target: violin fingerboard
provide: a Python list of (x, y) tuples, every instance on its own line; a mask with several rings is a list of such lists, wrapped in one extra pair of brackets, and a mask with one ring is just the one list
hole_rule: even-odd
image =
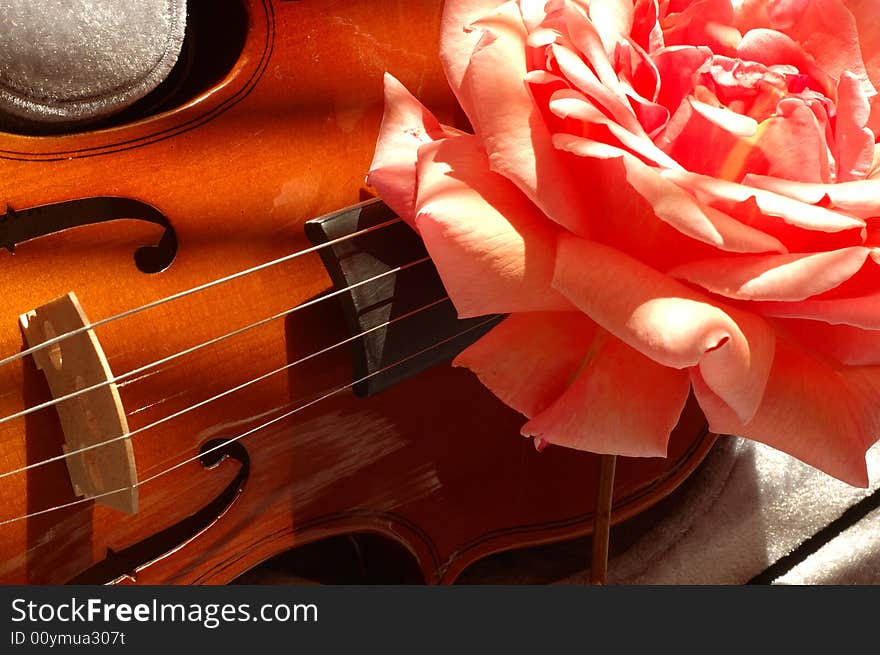
[[(429, 260), (364, 283), (374, 277), (427, 257), (427, 252), (418, 234), (402, 221), (363, 233), (367, 229), (395, 220), (397, 215), (379, 199), (373, 199), (305, 223), (305, 234), (316, 247), (350, 235), (358, 235), (318, 250), (336, 290), (347, 289), (347, 293), (339, 294), (348, 330), (352, 336), (365, 335), (353, 341), (353, 380), (358, 380), (353, 389), (358, 396), (368, 397), (409, 378), (430, 367), (450, 360), (503, 319), (500, 315), (460, 320), (450, 299), (438, 302), (446, 297), (446, 291), (434, 264)], [(395, 322), (377, 329), (373, 329), (390, 321)]]

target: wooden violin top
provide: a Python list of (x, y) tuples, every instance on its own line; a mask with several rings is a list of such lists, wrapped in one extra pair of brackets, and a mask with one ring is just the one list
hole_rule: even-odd
[[(360, 201), (382, 111), (382, 74), (391, 69), (445, 124), (462, 123), (437, 61), (439, 0), (333, 0), (217, 2), (217, 16), (246, 16), (243, 43), (228, 72), (191, 97), (154, 114), (78, 133), (42, 136), (0, 133), (0, 189), (8, 209), (0, 233), (15, 249), (0, 256), (4, 320), (0, 322), (0, 359), (26, 348), (17, 317), (73, 290), (90, 321), (122, 315), (95, 328), (125, 412), (138, 481), (139, 511), (130, 515), (75, 495), (64, 459), (62, 429), (55, 406), (13, 416), (54, 398), (30, 355), (0, 364), (0, 452), (0, 582), (41, 583), (125, 581), (143, 583), (222, 583), (289, 547), (346, 532), (376, 532), (400, 542), (413, 554), (427, 582), (451, 582), (467, 564), (490, 552), (584, 534), (591, 528), (597, 457), (555, 447), (540, 453), (518, 433), (523, 418), (497, 401), (467, 372), (442, 364), (367, 399), (354, 396), (349, 337), (337, 298), (320, 299), (334, 288), (316, 251), (240, 276), (236, 273), (311, 248), (303, 228), (305, 221)], [(621, 460), (616, 477), (613, 519), (618, 522), (653, 504), (680, 483), (704, 456), (712, 442), (697, 406), (690, 404), (671, 442), (668, 459)], [(130, 208), (66, 226), (31, 208), (83, 198), (127, 198)], [(143, 272), (134, 258), (138, 249), (168, 238), (171, 225), (175, 248), (162, 272)], [(194, 59), (221, 57), (193, 41)], [(168, 224), (139, 215), (143, 206), (152, 207)], [(231, 279), (189, 294), (195, 288), (227, 276)]]

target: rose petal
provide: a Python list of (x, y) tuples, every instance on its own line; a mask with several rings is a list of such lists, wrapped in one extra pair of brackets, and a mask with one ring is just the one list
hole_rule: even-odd
[(745, 171), (785, 179), (817, 183), (831, 181), (833, 159), (825, 134), (825, 130), (808, 104), (798, 98), (790, 97), (778, 103), (776, 114), (762, 122), (753, 141), (754, 147), (761, 155), (745, 165)]
[(734, 51), (741, 38), (739, 31), (733, 26), (734, 16), (731, 0), (695, 0), (689, 3), (679, 12), (667, 14), (662, 21), (665, 42), (670, 45), (682, 45), (699, 44), (709, 46), (716, 54), (729, 54)]
[(861, 54), (867, 73), (875, 89), (880, 90), (880, 23), (877, 19), (877, 8), (876, 0), (843, 0), (853, 17), (856, 23)]
[(583, 214), (583, 195), (560, 160), (551, 141), (550, 134), (525, 82), (525, 29), (515, 4), (506, 3), (497, 12), (481, 21), (481, 26), (485, 31), (473, 54), (462, 81), (462, 93), (466, 95), (472, 108), (469, 115), (489, 157), (490, 168), (514, 182), (548, 217), (576, 233), (588, 233), (588, 223)]
[(748, 420), (759, 405), (773, 356), (775, 337), (770, 327), (757, 316), (729, 308), (724, 310), (713, 304), (704, 296), (616, 250), (598, 243), (563, 234), (559, 243), (553, 285), (602, 327), (647, 357), (662, 365), (681, 369), (697, 365), (710, 388), (725, 401), (742, 420)]
[(743, 179), (744, 185), (774, 193), (810, 205), (820, 204), (827, 196), (831, 208), (838, 209), (854, 216), (865, 217), (877, 216), (880, 211), (880, 179), (864, 180), (834, 184), (820, 184), (800, 182), (750, 174)]
[[(630, 190), (621, 150), (595, 143), (597, 147), (607, 148), (607, 152), (599, 152), (594, 156), (581, 156), (561, 150), (567, 166), (579, 178), (590, 183), (589, 205), (584, 207), (591, 217), (590, 228), (595, 240), (614, 247), (658, 270), (665, 270), (682, 263), (720, 256), (719, 248), (688, 236), (657, 216), (650, 204), (643, 196)], [(723, 235), (724, 247), (744, 246), (739, 250), (747, 250), (746, 246), (754, 246), (753, 252), (786, 252), (778, 241), (756, 232), (753, 239), (733, 238), (739, 229), (751, 230), (739, 223), (729, 235), (724, 227), (715, 229)], [(732, 219), (727, 220), (733, 225)]]
[(833, 359), (840, 364), (848, 366), (880, 366), (880, 331), (862, 329), (845, 325), (831, 325), (822, 321), (791, 319), (774, 319), (777, 326), (790, 338), (797, 340), (812, 352), (816, 352)]
[(766, 26), (770, 24), (769, 16), (767, 11), (769, 3), (765, 0), (739, 0), (733, 4), (734, 12), (734, 24), (744, 33), (751, 29), (762, 26)]
[(624, 97), (619, 97), (601, 81), (576, 53), (565, 47), (554, 43), (549, 48), (563, 76), (572, 84), (601, 107), (610, 113), (613, 118), (624, 128), (637, 135), (642, 136), (646, 135), (634, 112)]
[[(771, 13), (771, 19), (776, 22), (777, 29), (786, 33), (814, 58), (820, 68), (838, 81), (846, 71), (856, 75), (867, 94), (873, 95), (875, 91), (869, 79), (862, 57), (859, 30), (854, 16), (840, 0), (809, 0), (805, 2), (787, 3), (778, 2), (773, 5), (778, 11)], [(876, 22), (876, 5), (869, 21)]]
[[(874, 180), (880, 178), (880, 143), (875, 143), (874, 148), (873, 162), (867, 176), (867, 180)], [(873, 101), (880, 99), (880, 96), (876, 96), (872, 99), (872, 117), (874, 114), (876, 109), (880, 109), (880, 102), (874, 103)], [(875, 134), (880, 134), (880, 120), (878, 120), (878, 124), (876, 128), (870, 127)], [(880, 114), (878, 114), (878, 119), (880, 119)]]
[(858, 79), (849, 72), (844, 72), (838, 86), (838, 110), (835, 139), (838, 149), (838, 181), (843, 182), (864, 179), (873, 164), (875, 135), (867, 126), (871, 110), (868, 99)]
[(724, 434), (735, 434), (770, 445), (850, 484), (865, 487), (868, 483), (865, 456), (874, 422), (870, 416), (871, 404), (855, 392), (839, 372), (798, 351), (785, 340), (780, 339), (761, 404), (748, 422), (738, 418), (708, 386), (698, 371), (692, 371), (692, 383), (696, 397), (709, 422), (710, 430)]
[(571, 310), (571, 304), (551, 287), (558, 228), (537, 210), (508, 180), (488, 170), (488, 161), (475, 136), (464, 135), (427, 144), (419, 151), (416, 225), (454, 303), (460, 316), (477, 316), (497, 312)]
[(719, 211), (702, 204), (684, 190), (665, 180), (658, 169), (652, 169), (625, 151), (587, 139), (565, 134), (556, 134), (553, 142), (561, 149), (586, 158), (607, 159), (620, 158), (626, 170), (626, 180), (643, 197), (649, 202), (656, 216), (686, 235), (721, 249), (736, 252), (751, 252), (786, 251), (781, 243), (772, 237), (742, 224)]
[(574, 2), (566, 2), (563, 6), (563, 13), (569, 37), (573, 45), (604, 86), (613, 91), (617, 91), (618, 77), (611, 62), (611, 58), (614, 54), (617, 43), (629, 32), (618, 32), (613, 27), (607, 31), (604, 40), (597, 29), (601, 26), (596, 22), (596, 15), (602, 15), (602, 2), (596, 2), (588, 3), (590, 13), (590, 17), (587, 16), (587, 9), (579, 6)]
[(579, 312), (531, 312), (512, 314), (456, 357), (452, 365), (471, 369), (484, 385), (506, 404), (528, 417), (533, 417), (553, 403), (566, 389), (587, 355), (599, 330), (595, 323)]
[[(802, 81), (797, 69), (791, 65), (766, 66), (757, 62), (715, 55), (699, 72), (694, 93), (711, 100), (713, 105), (720, 105), (759, 122), (774, 114), (780, 100), (790, 94), (789, 87), (798, 85)], [(751, 134), (755, 134), (755, 129), (751, 129)]]
[(441, 20), (440, 59), (450, 86), (467, 114), (470, 115), (468, 98), (461, 93), (462, 80), (473, 51), (482, 36), (482, 30), (472, 28), (472, 23), (496, 10), (506, 0), (448, 0), (444, 6)]
[(705, 202), (710, 203), (717, 201), (741, 203), (753, 198), (759, 208), (765, 215), (777, 217), (790, 225), (816, 231), (832, 233), (866, 226), (865, 222), (858, 218), (798, 201), (780, 194), (765, 191), (752, 186), (743, 185), (685, 171), (673, 170), (661, 171), (661, 175), (695, 194)]
[[(817, 231), (802, 227), (790, 225), (778, 217), (769, 215), (761, 210), (755, 198), (751, 197), (742, 202), (732, 201), (712, 200), (711, 205), (744, 224), (776, 238), (785, 246), (787, 252), (820, 252), (865, 244), (865, 227), (857, 227), (833, 233)], [(706, 201), (706, 196), (700, 195)]]
[(631, 40), (621, 42), (618, 47), (617, 69), (621, 90), (629, 101), (640, 123), (647, 134), (653, 139), (669, 120), (670, 114), (669, 110), (657, 101), (661, 86), (660, 74), (650, 57), (640, 46)]
[(564, 119), (570, 118), (585, 123), (604, 126), (620, 143), (632, 152), (657, 165), (669, 167), (679, 167), (678, 163), (661, 150), (648, 138), (638, 136), (626, 130), (614, 121), (610, 119), (582, 94), (574, 89), (563, 89), (552, 94), (548, 106), (551, 112), (557, 116)]
[(756, 305), (756, 309), (766, 316), (818, 320), (833, 324), (842, 324), (870, 330), (880, 330), (880, 291), (849, 298), (811, 299), (798, 302), (767, 302)]
[(697, 71), (712, 58), (712, 51), (705, 47), (681, 46), (671, 46), (652, 53), (652, 59), (660, 74), (661, 84), (657, 99), (658, 103), (674, 113), (685, 98), (693, 92)]
[(412, 227), (415, 217), (414, 207), (416, 178), (416, 158), (418, 149), (422, 144), (451, 135), (455, 131), (441, 126), (435, 117), (394, 77), (386, 73), (384, 77), (385, 108), (375, 152), (367, 178), (368, 184), (374, 186), (388, 205)]
[(813, 80), (813, 88), (832, 98), (835, 92), (835, 85), (824, 70), (820, 68), (812, 57), (806, 53), (799, 43), (780, 31), (763, 28), (758, 28), (747, 31), (737, 48), (736, 56), (743, 60), (752, 61), (769, 66), (786, 64), (793, 66), (799, 71)]
[(758, 126), (756, 121), (750, 117), (739, 114), (722, 107), (715, 107), (692, 98), (688, 100), (698, 114), (703, 116), (706, 120), (730, 133), (740, 137), (750, 137), (755, 135)]
[(688, 170), (712, 176), (718, 176), (728, 179), (736, 179), (747, 165), (746, 161), (753, 150), (753, 142), (748, 139), (756, 134), (758, 125), (755, 120), (722, 108), (712, 107), (693, 98), (686, 98), (680, 105), (656, 140), (657, 145)]
[(669, 275), (698, 285), (713, 293), (742, 300), (797, 301), (819, 294), (839, 286), (858, 272), (871, 252), (869, 248), (854, 247), (821, 253), (769, 255), (747, 255), (718, 258), (685, 264), (668, 271)]
[(659, 14), (656, 0), (636, 0), (634, 7), (633, 26), (630, 37), (647, 52), (652, 53), (663, 48), (665, 44), (663, 38), (662, 29), (659, 23)]
[(632, 457), (665, 457), (670, 433), (677, 423), (689, 394), (690, 384), (688, 372), (663, 366), (643, 356), (619, 340), (603, 332), (604, 337), (596, 339), (588, 357), (571, 384), (555, 402), (535, 416), (522, 429), (522, 433), (558, 445), (596, 453), (615, 454)]
[(608, 55), (613, 56), (616, 43), (622, 38), (630, 34), (633, 26), (634, 14), (633, 4), (631, 0), (571, 0), (570, 5), (579, 5), (582, 13), (588, 13), (590, 22), (594, 25)]

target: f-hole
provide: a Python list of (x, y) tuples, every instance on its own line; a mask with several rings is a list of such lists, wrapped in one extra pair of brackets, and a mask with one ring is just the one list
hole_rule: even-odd
[(106, 558), (72, 579), (68, 584), (107, 584), (126, 577), (135, 580), (138, 572), (197, 536), (209, 527), (229, 509), (240, 493), (249, 475), (250, 467), (249, 455), (241, 443), (220, 439), (206, 441), (200, 448), (200, 463), (206, 469), (214, 469), (227, 459), (236, 460), (240, 466), (238, 474), (216, 498), (203, 508), (177, 523), (133, 545), (118, 551), (108, 550)]
[(135, 251), (134, 260), (138, 269), (145, 274), (158, 273), (168, 268), (176, 256), (178, 245), (176, 233), (168, 218), (156, 208), (142, 201), (126, 197), (100, 196), (59, 202), (18, 210), (7, 205), (7, 212), (0, 216), (0, 246), (14, 254), (15, 246), (27, 241), (75, 227), (123, 219), (135, 219), (156, 224), (164, 228), (161, 238), (155, 245), (142, 246)]

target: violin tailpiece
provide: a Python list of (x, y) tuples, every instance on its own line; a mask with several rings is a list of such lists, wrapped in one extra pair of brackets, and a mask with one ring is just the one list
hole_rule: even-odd
[[(45, 375), (65, 437), (64, 449), (65, 459), (73, 488), (77, 496), (95, 499), (96, 503), (130, 514), (136, 513), (138, 505), (137, 477), (132, 446), (129, 438), (119, 439), (129, 432), (126, 416), (105, 355), (93, 330), (87, 329), (33, 351), (32, 355), (37, 367)], [(89, 323), (74, 293), (71, 292), (18, 317), (28, 347), (35, 347), (56, 337), (80, 330)]]
[[(361, 234), (318, 251), (336, 289), (349, 289), (340, 298), (348, 329), (352, 336), (373, 330), (353, 342), (353, 380), (369, 378), (354, 385), (357, 396), (368, 397), (407, 379), (432, 366), (448, 361), (497, 324), (503, 317), (498, 315), (493, 322), (484, 317), (460, 320), (450, 300), (428, 306), (447, 295), (433, 262), (427, 261), (359, 286), (352, 286), (401, 266), (426, 258), (428, 254), (418, 234), (401, 220), (393, 224)], [(306, 235), (315, 246), (373, 228), (398, 218), (396, 214), (380, 200), (373, 199), (305, 223)], [(373, 328), (410, 313), (407, 317), (382, 328)]]

